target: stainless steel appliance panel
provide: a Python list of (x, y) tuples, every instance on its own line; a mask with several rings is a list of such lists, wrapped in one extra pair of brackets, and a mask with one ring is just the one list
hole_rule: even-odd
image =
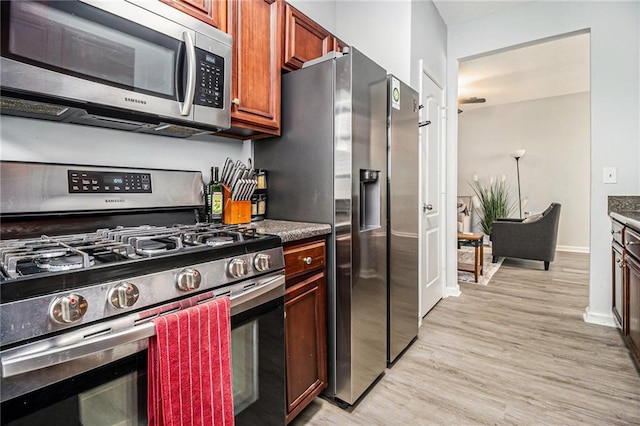
[[(65, 212), (96, 210), (108, 210), (171, 206), (176, 207), (200, 206), (204, 202), (201, 196), (202, 176), (201, 172), (189, 171), (169, 171), (154, 169), (104, 168), (92, 166), (2, 161), (0, 169), (0, 210), (3, 214), (20, 213)], [(135, 173), (149, 173), (151, 177), (152, 193), (145, 194), (109, 193), (70, 193), (68, 182), (68, 170), (79, 170), (83, 171)], [(47, 194), (44, 199), (41, 194)]]
[[(386, 366), (386, 197), (386, 98), (386, 71), (357, 50), (352, 49), (350, 54), (336, 60), (335, 144), (336, 148), (336, 238), (338, 242), (336, 250), (337, 265), (336, 284), (337, 301), (336, 306), (336, 338), (337, 342), (336, 387), (336, 397), (352, 405), (364, 393), (384, 370)], [(360, 199), (366, 194), (376, 196), (363, 206)], [(367, 183), (363, 183), (363, 171), (369, 171)], [(362, 220), (371, 216), (378, 219), (366, 223)], [(340, 207), (350, 204), (350, 213)], [(370, 215), (363, 215), (362, 208), (370, 210)], [(342, 226), (350, 218), (350, 226)], [(347, 196), (350, 203), (344, 203)]]
[[(334, 109), (335, 61), (327, 61), (305, 69), (282, 75), (282, 135), (278, 138), (264, 140), (254, 144), (254, 158), (256, 166), (268, 170), (269, 186), (268, 192), (269, 202), (268, 218), (331, 224), (335, 230), (334, 183)], [(335, 392), (335, 339), (331, 338), (331, 330), (335, 330), (335, 294), (335, 233), (328, 235), (327, 248), (327, 323), (329, 338), (327, 342), (328, 392), (333, 396)], [(349, 205), (349, 197), (344, 201)]]
[[(112, 14), (102, 22), (95, 22), (56, 10), (44, 4), (28, 2), (15, 2), (11, 7), (22, 9), (29, 19), (49, 19), (72, 35), (77, 34), (74, 39), (89, 46), (86, 52), (77, 52), (82, 58), (75, 58), (61, 46), (61, 57), (57, 59), (51, 54), (49, 68), (5, 57), (0, 58), (2, 87), (44, 98), (55, 98), (59, 104), (65, 100), (120, 109), (182, 122), (188, 125), (203, 125), (209, 128), (230, 128), (231, 36), (159, 2), (143, 2), (115, 1), (111, 2), (84, 0), (76, 7), (94, 8), (102, 13)], [(185, 102), (179, 100), (176, 91), (178, 82), (182, 80), (182, 76), (173, 75), (179, 70), (179, 48), (163, 44), (162, 37), (172, 40), (177, 45), (184, 44), (187, 58), (195, 54), (197, 49), (220, 56), (224, 60), (223, 77), (223, 106), (219, 108), (195, 104), (189, 96), (196, 94), (196, 58), (187, 61)], [(113, 69), (97, 71), (99, 75), (90, 75), (97, 70), (91, 70), (86, 78), (79, 77), (81, 69), (60, 70), (71, 63), (91, 65), (91, 58), (96, 61), (102, 51), (108, 51), (113, 63), (119, 65)], [(90, 124), (107, 121), (105, 117), (90, 115), (68, 118), (68, 122)], [(129, 30), (142, 34), (157, 33), (157, 43), (129, 34)], [(33, 112), (36, 117), (40, 108), (33, 107)], [(110, 117), (117, 122), (123, 117)], [(120, 81), (107, 82), (116, 77)], [(119, 86), (132, 86), (130, 90)], [(14, 92), (8, 97), (17, 97)], [(131, 26), (140, 27), (134, 31)], [(76, 46), (72, 51), (81, 50)], [(45, 59), (31, 58), (36, 61)]]
[[(388, 106), (389, 116), (388, 126), (389, 178), (389, 266), (388, 343), (388, 362), (392, 363), (416, 337), (418, 333), (418, 258), (419, 182), (418, 93), (410, 87), (393, 76), (388, 77), (389, 102)], [(394, 87), (399, 89), (399, 100), (395, 104), (398, 108), (394, 107), (393, 94)]]
[[(283, 76), (282, 137), (262, 141), (254, 147), (255, 166), (269, 170), (269, 218), (329, 223), (334, 231), (328, 241), (328, 307), (328, 396), (353, 404), (386, 368), (386, 87), (386, 71), (355, 49), (350, 49), (351, 54), (327, 59)], [(361, 204), (361, 194), (367, 194), (367, 202)], [(361, 212), (366, 220), (360, 220)]]
[(269, 217), (287, 220), (303, 220), (308, 222), (333, 223), (333, 202), (334, 196), (333, 179), (334, 159), (333, 136), (334, 116), (333, 112), (334, 72), (335, 65), (333, 61), (327, 61), (312, 67), (282, 75), (282, 134), (280, 138), (254, 143), (254, 154), (256, 165), (268, 171), (269, 186), (268, 190), (269, 208)]

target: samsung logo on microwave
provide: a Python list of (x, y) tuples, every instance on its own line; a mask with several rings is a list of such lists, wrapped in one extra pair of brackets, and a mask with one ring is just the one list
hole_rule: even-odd
[(105, 199), (105, 203), (123, 203), (126, 201), (123, 199)]
[(129, 102), (138, 104), (142, 104), (146, 105), (147, 103), (146, 101), (138, 99), (127, 97), (124, 98), (126, 102)]

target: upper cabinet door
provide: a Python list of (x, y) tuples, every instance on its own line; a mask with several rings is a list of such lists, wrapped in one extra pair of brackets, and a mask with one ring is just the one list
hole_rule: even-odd
[(283, 68), (292, 71), (301, 68), (304, 62), (320, 57), (334, 49), (334, 42), (335, 38), (325, 29), (303, 14), (288, 4), (284, 5), (284, 31), (285, 35)]
[(280, 100), (281, 38), (278, 28), (278, 6), (275, 0), (229, 0), (228, 5), (229, 9), (228, 32), (233, 38), (232, 91), (231, 97), (233, 102), (231, 114), (232, 126), (238, 129), (248, 129), (247, 133), (235, 132), (240, 135), (250, 137), (254, 134), (280, 135)]
[(343, 52), (343, 49), (349, 45), (337, 38), (333, 38), (333, 49), (331, 50), (338, 52)]
[(223, 31), (226, 31), (226, 10), (227, 4), (226, 0), (159, 0), (204, 22), (217, 28)]

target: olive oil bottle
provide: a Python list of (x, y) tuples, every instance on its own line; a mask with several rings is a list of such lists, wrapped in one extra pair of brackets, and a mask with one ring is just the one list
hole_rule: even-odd
[(209, 208), (208, 215), (208, 221), (214, 223), (218, 223), (222, 222), (223, 212), (223, 188), (219, 181), (219, 177), (218, 173), (219, 171), (218, 167), (211, 167), (211, 180), (207, 188), (208, 208)]

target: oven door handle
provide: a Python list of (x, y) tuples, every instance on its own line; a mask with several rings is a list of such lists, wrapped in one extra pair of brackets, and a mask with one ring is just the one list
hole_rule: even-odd
[[(156, 332), (154, 323), (149, 321), (118, 332), (90, 337), (76, 343), (66, 345), (51, 347), (41, 351), (22, 353), (21, 348), (17, 348), (0, 357), (3, 378), (10, 377), (74, 360), (88, 355), (145, 339), (154, 336)], [(231, 316), (245, 311), (276, 298), (284, 296), (284, 274), (280, 274), (272, 279), (256, 287), (248, 285), (244, 292), (231, 296)], [(213, 298), (201, 300), (200, 304), (214, 299)]]

